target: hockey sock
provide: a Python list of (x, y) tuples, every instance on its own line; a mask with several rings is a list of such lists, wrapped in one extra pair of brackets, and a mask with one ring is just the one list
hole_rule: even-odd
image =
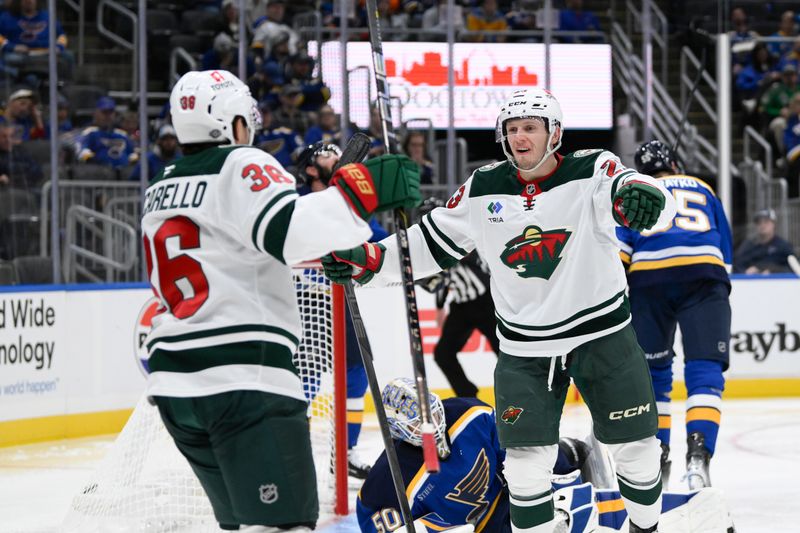
[(656, 436), (662, 444), (669, 446), (671, 427), (671, 398), (673, 374), (672, 371), (672, 361), (670, 360), (665, 366), (651, 366), (650, 371), (655, 395), (658, 414), (658, 430)]
[(657, 523), (661, 512), (661, 503), (662, 485), (660, 475), (652, 482), (645, 484), (639, 483), (635, 483), (618, 474), (617, 476), (619, 484), (620, 493), (626, 509), (632, 521), (641, 528), (649, 528)]
[(723, 366), (721, 362), (709, 360), (690, 360), (686, 362), (684, 373), (688, 396), (686, 407), (686, 427), (687, 435), (699, 431), (705, 438), (705, 446), (713, 457), (721, 418), (721, 398), (724, 386)]
[(546, 491), (532, 496), (518, 496), (510, 495), (510, 514), (513, 533), (548, 533), (552, 531), (554, 516), (554, 509), (551, 489)]
[(348, 448), (352, 448), (357, 445), (363, 421), (364, 403), (364, 396), (367, 386), (366, 372), (363, 366), (357, 365), (347, 369), (347, 398), (346, 402), (347, 412), (348, 444)]

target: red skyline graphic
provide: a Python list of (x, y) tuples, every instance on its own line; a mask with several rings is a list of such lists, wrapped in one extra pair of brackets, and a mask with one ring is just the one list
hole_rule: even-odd
[[(387, 58), (385, 62), (387, 77), (401, 77), (412, 85), (423, 85), (438, 86), (447, 85), (448, 77), (448, 67), (443, 63), (441, 54), (434, 52), (425, 52), (423, 56), (423, 63), (414, 62), (410, 68), (397, 73), (397, 64), (395, 60)], [(491, 75), (486, 77), (479, 77), (471, 79), (469, 73), (469, 58), (463, 61), (461, 70), (455, 69), (455, 86), (500, 86), (521, 85), (534, 86), (538, 85), (538, 74), (528, 72), (524, 66), (516, 68), (516, 81), (514, 77), (514, 66), (501, 69), (495, 66), (491, 66)]]

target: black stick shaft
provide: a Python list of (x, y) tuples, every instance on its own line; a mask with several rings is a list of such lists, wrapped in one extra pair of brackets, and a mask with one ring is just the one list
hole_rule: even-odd
[[(375, 408), (392, 479), (393, 485), (403, 519), (406, 524), (413, 524), (413, 517), (407, 498), (401, 470), (382, 401), (382, 396), (373, 363), (373, 355), (352, 283), (346, 283), (344, 287), (345, 297), (355, 331), (359, 349), (367, 377), (368, 384)], [(351, 138), (335, 168), (336, 169), (346, 164), (359, 162), (365, 158), (369, 148), (369, 139), (361, 140), (357, 134)]]
[[(407, 231), (408, 217), (404, 209), (400, 208), (394, 211), (395, 232), (398, 242), (401, 276), (407, 315), (412, 362), (420, 408), (423, 433), (430, 433), (429, 428), (433, 428), (429, 394), (422, 350), (422, 342), (413, 274)], [(382, 40), (376, 0), (367, 0), (368, 21), (377, 93), (377, 100), (382, 123), (383, 139), (387, 153), (397, 153), (397, 141), (392, 125), (388, 83), (386, 77), (385, 65), (382, 48)], [(424, 448), (426, 459), (426, 468), (430, 471), (438, 471), (438, 458), (429, 456), (429, 448)]]

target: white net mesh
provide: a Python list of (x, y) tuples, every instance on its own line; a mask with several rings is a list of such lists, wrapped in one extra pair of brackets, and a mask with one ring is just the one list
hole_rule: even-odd
[[(160, 533), (173, 532), (199, 533), (219, 531), (209, 501), (185, 458), (181, 455), (164, 427), (157, 410), (143, 397), (108, 453), (81, 492), (75, 496), (63, 526), (64, 532), (99, 533), (136, 532)], [(333, 367), (333, 316), (330, 284), (317, 268), (295, 268), (294, 275), (304, 333), (295, 360), (310, 404), (311, 438), (317, 477), (321, 517), (332, 514), (335, 502), (335, 478), (332, 473), (335, 427), (333, 403), (334, 380)]]

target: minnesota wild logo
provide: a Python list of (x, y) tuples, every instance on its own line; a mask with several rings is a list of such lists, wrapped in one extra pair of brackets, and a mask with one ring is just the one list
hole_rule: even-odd
[(527, 226), (521, 235), (505, 243), (506, 248), (501, 255), (501, 260), (510, 268), (516, 271), (520, 277), (526, 278), (537, 277), (549, 279), (562, 259), (560, 256), (571, 233), (564, 228), (556, 230), (543, 231), (537, 226)]
[(501, 420), (505, 423), (512, 425), (516, 422), (521, 415), (524, 410), (523, 408), (516, 407), (512, 405), (504, 410), (501, 416)]

